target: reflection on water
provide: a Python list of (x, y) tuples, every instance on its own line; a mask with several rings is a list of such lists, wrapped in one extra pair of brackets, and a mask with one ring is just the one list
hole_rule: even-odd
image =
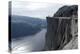
[(17, 53), (17, 54), (29, 52), (35, 51), (39, 51), (43, 49), (45, 44), (45, 37), (46, 29), (42, 29), (40, 32), (32, 36), (28, 36), (21, 39), (20, 40), (12, 41), (12, 53), (15, 53), (13, 54)]

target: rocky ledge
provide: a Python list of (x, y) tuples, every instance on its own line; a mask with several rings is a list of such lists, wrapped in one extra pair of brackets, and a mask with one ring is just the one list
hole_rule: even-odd
[[(77, 49), (78, 47), (78, 33), (77, 35), (78, 31), (78, 21), (77, 23), (78, 19), (78, 13), (77, 15), (78, 11), (78, 6), (77, 5), (74, 5), (70, 6), (64, 6), (60, 8), (59, 9), (52, 17), (47, 16), (49, 17), (46, 17), (47, 21), (47, 30), (46, 37), (45, 50), (55, 50), (68, 49)], [(74, 19), (75, 17), (75, 21)]]

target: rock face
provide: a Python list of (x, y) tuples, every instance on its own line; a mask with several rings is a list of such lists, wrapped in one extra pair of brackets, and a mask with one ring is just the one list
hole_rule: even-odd
[[(72, 26), (72, 20), (73, 18), (77, 18), (78, 15), (77, 16), (78, 6), (77, 5), (72, 5), (72, 6), (64, 6), (60, 8), (59, 10), (56, 12), (53, 17), (46, 17), (47, 18), (47, 33), (46, 33), (46, 43), (45, 43), (45, 50), (59, 50), (64, 48), (64, 49), (69, 49), (68, 44), (70, 41), (72, 41), (76, 35), (74, 35), (72, 31), (74, 30), (74, 33), (77, 33), (77, 30), (78, 28), (77, 27), (78, 25), (77, 25), (77, 19), (76, 20), (73, 20), (74, 21), (74, 24), (73, 25), (75, 25), (75, 26)], [(63, 17), (66, 18), (66, 19), (62, 19), (58, 17)], [(67, 19), (67, 17), (70, 17), (70, 19)], [(79, 44), (76, 44), (76, 46)], [(66, 48), (66, 45), (67, 45), (67, 48)], [(75, 42), (74, 40), (73, 43)], [(74, 29), (76, 29), (75, 31)], [(71, 45), (70, 43), (69, 45)], [(73, 16), (74, 15), (74, 17)], [(76, 47), (76, 48), (78, 48)], [(72, 28), (73, 28), (73, 29)], [(75, 40), (76, 40), (76, 39)], [(77, 42), (77, 41), (76, 41)], [(74, 47), (73, 47), (74, 48)], [(71, 49), (71, 48), (70, 49)]]
[(77, 15), (78, 7), (77, 5), (74, 5), (70, 6), (64, 6), (60, 8), (59, 9), (53, 16), (54, 17), (71, 17), (74, 13), (75, 17)]

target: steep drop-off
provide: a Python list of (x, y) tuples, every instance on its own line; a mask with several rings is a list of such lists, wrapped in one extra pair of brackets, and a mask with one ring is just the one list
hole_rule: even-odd
[[(59, 10), (53, 15), (53, 17), (46, 17), (47, 18), (47, 33), (46, 33), (46, 43), (45, 43), (45, 50), (59, 50), (62, 49), (67, 46), (66, 45), (68, 45), (68, 43), (74, 39), (74, 37), (77, 37), (77, 35), (75, 35), (72, 33), (74, 29), (74, 33), (77, 33), (78, 25), (77, 24), (78, 23), (77, 20), (78, 18), (77, 17), (78, 17), (77, 11), (78, 11), (78, 6), (77, 5), (72, 5), (72, 6), (63, 6), (63, 7), (59, 8)], [(73, 18), (77, 18), (76, 20), (73, 20), (74, 21), (74, 24), (72, 25), (73, 22), (72, 21)], [(68, 47), (64, 49), (72, 49)], [(64, 19), (61, 19), (62, 17), (64, 17)], [(67, 19), (68, 17), (70, 17), (70, 19)], [(76, 45), (76, 48), (77, 48), (77, 45)], [(73, 26), (74, 25), (74, 26)], [(72, 28), (73, 28), (73, 29)], [(77, 42), (77, 41), (76, 42)]]

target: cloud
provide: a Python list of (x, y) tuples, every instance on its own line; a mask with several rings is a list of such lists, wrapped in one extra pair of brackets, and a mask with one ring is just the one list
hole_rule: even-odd
[(46, 16), (50, 15), (51, 16), (62, 6), (64, 5), (61, 4), (57, 4), (51, 3), (47, 3), (41, 2), (43, 3), (39, 2), (32, 2), (22, 1), (18, 1), (14, 2), (13, 0), (12, 5), (12, 15), (21, 15), (25, 16), (36, 17), (40, 18), (45, 19)]
[(49, 4), (45, 3), (41, 3), (37, 2), (39, 3), (35, 2), (14, 2), (13, 0), (12, 4), (12, 8), (25, 8), (29, 10), (36, 10), (41, 8), (45, 8), (49, 6)]
[(45, 3), (40, 4), (42, 3), (30, 3), (30, 4), (26, 6), (29, 10), (36, 10), (41, 8), (45, 8), (49, 5)]

